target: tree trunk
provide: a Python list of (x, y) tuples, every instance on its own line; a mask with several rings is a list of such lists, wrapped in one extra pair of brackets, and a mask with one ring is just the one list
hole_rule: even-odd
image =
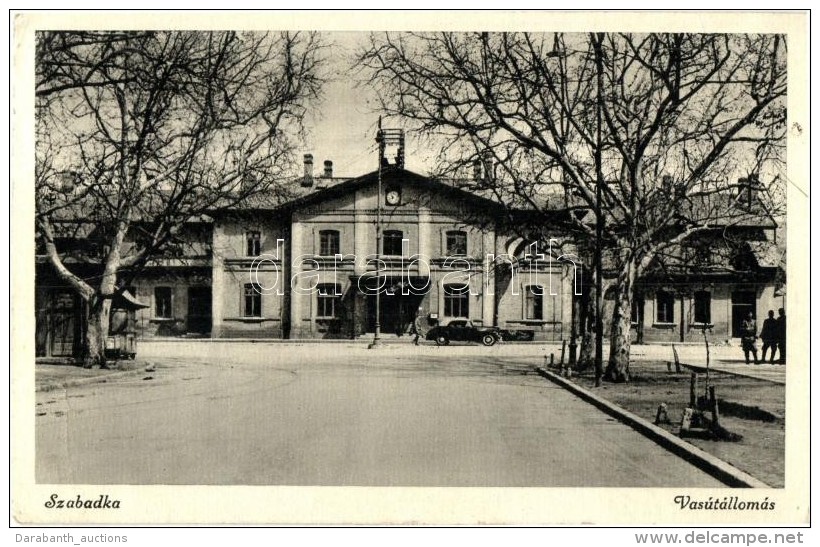
[(111, 300), (107, 298), (102, 298), (96, 294), (93, 299), (94, 301), (89, 303), (89, 308), (85, 333), (85, 343), (83, 355), (83, 366), (89, 368), (106, 367), (105, 348), (105, 342), (108, 334)]
[(594, 330), (595, 320), (595, 287), (594, 283), (585, 283), (585, 290), (583, 294), (581, 303), (580, 332), (582, 338), (577, 362), (579, 370), (583, 370), (594, 366), (595, 344), (595, 334)]
[(109, 253), (98, 288), (88, 301), (89, 307), (86, 327), (85, 344), (83, 355), (83, 365), (87, 368), (106, 366), (105, 349), (105, 344), (109, 329), (112, 298), (117, 289), (116, 284), (117, 274), (120, 264), (120, 256), (119, 247), (122, 242), (123, 236), (119, 235), (116, 240), (116, 244)]
[(605, 376), (607, 380), (615, 382), (629, 382), (629, 369), (631, 330), (631, 304), (633, 296), (637, 268), (634, 260), (630, 259), (623, 267), (617, 279), (615, 289), (615, 299), (610, 332), (610, 353)]

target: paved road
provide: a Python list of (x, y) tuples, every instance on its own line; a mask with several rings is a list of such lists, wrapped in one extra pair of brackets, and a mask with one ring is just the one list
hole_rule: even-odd
[(36, 481), (41, 483), (444, 486), (719, 486), (719, 482), (534, 373), (525, 358), (503, 358), (492, 353), (476, 354), (472, 348), (425, 348), (411, 355), (390, 349), (371, 351), (361, 348), (259, 345), (200, 345), (186, 350), (163, 347), (157, 371), (107, 383), (36, 394)]

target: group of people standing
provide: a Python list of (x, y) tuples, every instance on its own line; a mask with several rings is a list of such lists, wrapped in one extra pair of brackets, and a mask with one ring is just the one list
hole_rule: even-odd
[(758, 360), (756, 341), (758, 337), (756, 323), (753, 312), (749, 312), (747, 318), (742, 322), (741, 335), (742, 348), (745, 356), (746, 364), (750, 364), (750, 352), (756, 365), (766, 361), (766, 351), (770, 349), (770, 363), (774, 365), (776, 352), (779, 350), (778, 364), (785, 364), (786, 346), (786, 315), (783, 307), (778, 310), (779, 317), (775, 319), (773, 310), (768, 310), (768, 318), (764, 320), (759, 336), (763, 344), (761, 359)]

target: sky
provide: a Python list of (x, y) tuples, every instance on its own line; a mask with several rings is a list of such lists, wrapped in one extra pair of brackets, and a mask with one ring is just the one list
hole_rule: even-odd
[[(334, 177), (355, 177), (375, 170), (378, 166), (377, 149), (375, 139), (380, 111), (378, 93), (353, 66), (356, 53), (367, 45), (370, 32), (356, 32), (323, 32), (322, 36), (330, 46), (327, 50), (328, 65), (332, 71), (332, 79), (325, 88), (323, 99), (307, 117), (305, 143), (297, 158), (300, 163), (296, 171), (301, 173), (301, 159), (303, 154), (313, 154), (314, 172), (317, 176), (321, 174), (324, 160), (333, 160)], [(428, 139), (423, 141), (410, 132), (406, 132), (405, 165), (407, 169), (422, 174), (430, 174), (438, 158)], [(383, 128), (402, 127), (398, 120), (384, 120)], [(746, 175), (745, 171), (730, 175), (729, 180)], [(763, 175), (763, 180), (771, 180), (775, 174)], [(566, 39), (573, 40), (570, 33)]]
[[(345, 177), (355, 177), (374, 170), (378, 167), (377, 149), (375, 140), (379, 114), (379, 103), (377, 94), (352, 67), (352, 60), (356, 51), (367, 43), (368, 32), (328, 32), (323, 34), (331, 46), (329, 50), (329, 65), (336, 73), (325, 89), (323, 102), (308, 117), (306, 124), (308, 133), (302, 154), (312, 153), (315, 173), (320, 175), (325, 160), (333, 160), (334, 176)], [(406, 136), (406, 169), (424, 174), (432, 167), (432, 152), (419, 145), (409, 132)], [(384, 128), (401, 126), (385, 121)]]

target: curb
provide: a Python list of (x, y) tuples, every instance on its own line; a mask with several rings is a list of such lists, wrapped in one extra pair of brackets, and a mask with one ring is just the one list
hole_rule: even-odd
[(564, 388), (639, 432), (646, 437), (726, 484), (733, 487), (758, 488), (772, 488), (769, 485), (724, 461), (690, 444), (676, 436), (640, 417), (600, 397), (572, 382), (540, 367), (536, 367), (537, 372), (543, 377)]
[[(367, 338), (347, 339), (349, 338), (333, 339), (309, 338), (279, 339), (275, 338), (193, 338), (155, 337), (142, 339), (140, 343), (149, 344), (159, 343), (163, 344), (190, 343), (216, 344), (221, 343), (231, 344), (236, 343), (259, 344), (291, 344), (295, 345), (316, 344), (322, 345), (327, 344), (369, 345), (373, 340), (372, 336)], [(509, 341), (507, 342), (499, 342), (499, 346), (503, 344), (518, 346), (543, 346), (560, 348), (562, 343), (553, 341)], [(413, 346), (411, 337), (403, 339), (381, 339), (382, 345), (401, 346)], [(432, 341), (426, 340), (426, 345), (435, 345)]]
[(139, 373), (146, 373), (144, 368), (124, 371), (118, 371), (103, 375), (97, 376), (73, 379), (46, 384), (36, 387), (34, 392), (44, 392), (84, 385), (99, 383), (104, 383), (111, 379), (115, 379), (125, 377)]

